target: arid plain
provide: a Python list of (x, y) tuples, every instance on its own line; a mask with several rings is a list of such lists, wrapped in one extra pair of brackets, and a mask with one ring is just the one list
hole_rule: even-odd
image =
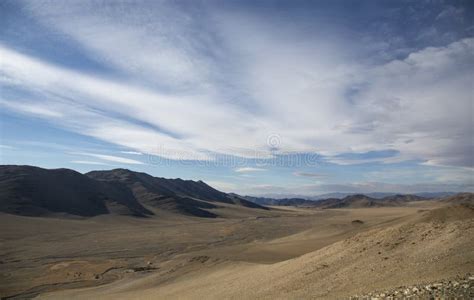
[(88, 218), (42, 217), (30, 217), (1, 214), (1, 297), (21, 298), (38, 296), (42, 299), (148, 299), (197, 298), (216, 299), (343, 298), (378, 290), (463, 276), (474, 270), (474, 212), (470, 206), (433, 201), (416, 201), (401, 207), (384, 207), (329, 209), (286, 207), (273, 207), (268, 211), (222, 204), (212, 211), (221, 217), (213, 219), (183, 216), (172, 213), (155, 211), (156, 215), (151, 218), (139, 218), (105, 215)]

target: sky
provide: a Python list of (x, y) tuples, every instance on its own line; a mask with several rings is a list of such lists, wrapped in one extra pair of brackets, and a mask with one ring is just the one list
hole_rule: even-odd
[(126, 168), (162, 177), (201, 180), (222, 191), (253, 195), (315, 195), (332, 192), (364, 193), (375, 192), (405, 193), (451, 191), (474, 191), (474, 103), (474, 1), (322, 1), (236, 1), (92, 1), (88, 0), (44, 1), (2, 0), (0, 4), (0, 163), (34, 165), (47, 168), (70, 168), (82, 172), (100, 169)]

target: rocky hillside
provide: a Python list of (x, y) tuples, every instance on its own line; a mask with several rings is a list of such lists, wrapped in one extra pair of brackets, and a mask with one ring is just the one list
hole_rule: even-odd
[(468, 274), (464, 276), (457, 276), (453, 278), (440, 280), (433, 282), (408, 286), (402, 286), (382, 291), (376, 291), (368, 293), (364, 295), (355, 295), (350, 298), (355, 300), (362, 299), (400, 299), (404, 298), (411, 299), (472, 299), (474, 296), (474, 276)]

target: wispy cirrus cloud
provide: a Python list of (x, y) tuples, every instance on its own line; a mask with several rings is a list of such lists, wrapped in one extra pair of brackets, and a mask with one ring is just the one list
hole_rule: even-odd
[(326, 174), (315, 173), (307, 172), (294, 172), (293, 175), (301, 177), (318, 178), (324, 178), (329, 176)]
[(9, 101), (0, 99), (0, 106), (20, 112), (41, 117), (48, 118), (55, 118), (62, 117), (62, 114), (58, 111), (52, 109), (48, 109), (48, 107), (42, 104), (34, 103), (26, 101), (17, 100), (13, 101)]
[(119, 151), (124, 154), (137, 155), (143, 155), (143, 153), (135, 151)]
[(263, 168), (247, 167), (243, 167), (239, 168), (236, 168), (234, 171), (238, 173), (242, 173), (259, 172), (267, 170)]
[[(212, 161), (223, 155), (251, 160), (258, 159), (266, 166), (265, 159), (278, 157), (287, 153), (318, 153), (323, 164), (348, 166), (405, 163), (473, 169), (472, 89), (474, 41), (465, 9), (456, 4), (427, 6), (423, 3), (401, 4), (398, 10), (382, 5), (374, 16), (371, 11), (349, 14), (320, 3), (301, 10), (297, 7), (282, 10), (277, 14), (267, 13), (264, 8), (231, 3), (215, 4), (202, 2), (185, 5), (163, 1), (130, 5), (124, 2), (112, 5), (106, 2), (87, 1), (62, 3), (41, 0), (17, 2), (24, 19), (6, 24), (5, 38), (31, 32), (31, 20), (41, 27), (47, 48), (22, 46), (24, 38), (0, 41), (2, 99), (0, 105), (6, 112), (41, 118), (56, 127), (116, 145), (127, 155), (150, 154), (173, 160), (191, 160)], [(65, 62), (47, 51), (64, 47), (73, 48), (96, 65), (84, 67), (72, 59)], [(399, 17), (418, 30), (400, 30)], [(295, 176), (314, 177), (310, 171)], [(452, 175), (466, 183), (469, 177)], [(328, 20), (327, 15), (344, 17)], [(248, 174), (257, 170), (234, 171)], [(425, 7), (430, 13), (419, 14)]]
[(136, 160), (117, 156), (102, 154), (83, 152), (72, 152), (69, 154), (85, 156), (102, 159), (103, 160), (111, 162), (126, 164), (136, 164), (140, 165), (144, 164), (143, 162)]
[[(362, 150), (378, 151), (388, 148), (396, 149), (404, 159), (419, 159), (441, 164), (470, 166), (472, 146), (469, 142), (471, 119), (469, 110), (463, 109), (470, 105), (468, 78), (473, 70), (463, 67), (472, 56), (474, 40), (467, 39), (442, 48), (430, 49), (415, 53), (403, 61), (394, 61), (365, 73), (376, 78), (370, 88), (358, 91), (351, 105), (343, 97), (330, 103), (313, 98), (310, 102), (300, 102), (298, 108), (307, 111), (322, 111), (318, 107), (324, 107), (323, 115), (331, 115), (334, 120), (301, 115), (297, 122), (288, 120), (289, 127), (283, 128), (263, 119), (258, 121), (250, 115), (245, 116), (240, 109), (212, 104), (213, 99), (166, 96), (156, 92), (63, 69), (20, 54), (3, 47), (0, 52), (6, 59), (2, 63), (4, 75), (3, 83), (23, 88), (27, 87), (42, 91), (42, 97), (51, 94), (56, 95), (43, 102), (3, 101), (2, 105), (7, 108), (42, 117), (54, 117), (57, 123), (82, 133), (145, 152), (159, 144), (170, 150), (161, 154), (173, 158), (207, 159), (207, 152), (225, 153), (240, 156), (255, 153), (252, 149), (269, 152), (265, 130), (258, 127), (263, 122), (273, 132), (280, 132), (281, 142), (278, 149), (306, 152), (314, 151), (328, 155)], [(145, 127), (111, 116), (112, 112), (137, 118), (136, 121), (145, 122), (162, 130)], [(191, 109), (191, 102), (200, 101), (205, 109), (196, 112)], [(281, 118), (274, 105), (270, 109), (273, 119)], [(438, 82), (439, 78), (450, 75), (459, 77), (446, 81)], [(457, 105), (452, 107), (449, 100), (452, 95), (457, 95)], [(455, 110), (454, 114), (444, 114), (448, 106)], [(128, 129), (130, 135), (128, 139), (119, 133)], [(342, 108), (337, 103), (347, 107), (340, 112), (326, 110)], [(358, 111), (351, 117), (345, 115), (345, 111)], [(245, 124), (233, 132), (233, 124)], [(228, 115), (239, 116), (238, 120), (226, 119)], [(307, 128), (321, 128), (316, 132), (308, 132)], [(440, 64), (430, 65), (431, 60), (439, 60)], [(99, 120), (96, 127), (89, 119)], [(285, 106), (281, 111), (288, 111), (289, 107)], [(390, 92), (390, 99), (383, 96)], [(420, 91), (419, 85), (426, 87)], [(222, 148), (223, 140), (227, 146)], [(77, 99), (72, 102), (65, 99)], [(437, 105), (432, 105), (434, 98)], [(406, 143), (407, 138), (413, 142)]]

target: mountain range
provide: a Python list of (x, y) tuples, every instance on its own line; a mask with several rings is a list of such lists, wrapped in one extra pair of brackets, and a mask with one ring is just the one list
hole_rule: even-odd
[[(43, 216), (62, 214), (89, 217), (108, 214), (141, 217), (150, 217), (161, 211), (197, 217), (212, 218), (220, 217), (215, 209), (224, 206), (269, 210), (268, 206), (300, 206), (329, 209), (336, 208), (349, 208), (403, 206), (410, 202), (434, 199), (411, 194), (405, 195), (394, 194), (378, 198), (362, 194), (348, 195), (342, 198), (333, 197), (325, 199), (312, 200), (301, 198), (287, 198), (281, 199), (246, 196), (218, 191), (202, 181), (198, 181), (155, 177), (145, 173), (131, 171), (126, 169), (117, 169), (102, 171), (94, 171), (84, 174), (68, 169), (47, 169), (31, 166), (2, 165), (0, 169), (0, 211), (5, 213), (30, 216)], [(461, 199), (465, 202), (472, 201), (472, 193), (466, 193)], [(441, 201), (450, 201), (449, 195)]]
[[(247, 197), (263, 198), (276, 199), (294, 199), (315, 200), (319, 200), (333, 198), (337, 198), (341, 199), (348, 196), (356, 194), (360, 194), (362, 192), (333, 192), (316, 195), (310, 195), (288, 194), (281, 194), (269, 193), (261, 195), (251, 195)], [(458, 193), (453, 192), (416, 192), (414, 193), (409, 193), (410, 195), (414, 195), (426, 198), (438, 198), (452, 196)], [(389, 192), (364, 192), (363, 194), (372, 198), (381, 199), (390, 196), (394, 196), (401, 193)]]
[(269, 209), (255, 203), (220, 192), (201, 181), (162, 178), (124, 169), (116, 169), (108, 171), (94, 171), (84, 174), (68, 169), (46, 169), (30, 166), (21, 166), (5, 165), (0, 167), (0, 211), (6, 213), (33, 216), (40, 216), (60, 213), (88, 217), (106, 214), (127, 215), (141, 217), (153, 216), (156, 210), (163, 210), (185, 215), (213, 218), (219, 216), (211, 211), (221, 204), (242, 206), (259, 209)]
[(243, 196), (246, 200), (254, 202), (261, 205), (278, 206), (299, 206), (325, 208), (349, 208), (372, 207), (402, 206), (409, 202), (433, 199), (437, 198), (425, 198), (420, 196), (409, 194), (398, 194), (382, 197), (384, 198), (375, 198), (362, 194), (352, 194), (354, 195), (349, 195), (342, 198), (331, 198), (315, 200), (309, 200), (301, 198), (287, 198), (279, 199), (259, 197)]

